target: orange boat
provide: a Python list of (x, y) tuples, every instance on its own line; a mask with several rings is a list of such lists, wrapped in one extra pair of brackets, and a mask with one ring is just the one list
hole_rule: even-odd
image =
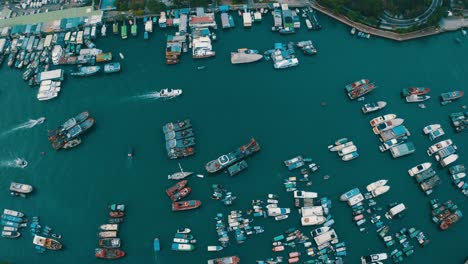
[(125, 256), (125, 252), (119, 249), (110, 249), (100, 248), (96, 248), (95, 253), (96, 258), (111, 259), (116, 259), (121, 258)]
[(201, 201), (197, 200), (190, 200), (186, 201), (174, 202), (172, 205), (172, 211), (180, 211), (189, 210), (197, 208), (202, 205)]
[(166, 194), (171, 197), (174, 193), (179, 191), (187, 185), (188, 181), (187, 180), (183, 180), (178, 182), (172, 186), (170, 188), (166, 189)]
[(178, 201), (187, 196), (191, 192), (191, 188), (190, 187), (186, 187), (184, 188), (178, 192), (177, 192), (170, 196), (171, 200), (175, 202), (176, 201)]

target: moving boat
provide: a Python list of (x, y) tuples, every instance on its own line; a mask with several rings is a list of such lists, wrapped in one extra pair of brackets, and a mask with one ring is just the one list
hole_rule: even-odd
[(96, 258), (111, 259), (117, 259), (121, 258), (125, 256), (125, 252), (119, 249), (113, 248), (108, 248), (110, 249), (104, 248), (96, 248), (95, 251), (95, 256)]
[(376, 102), (370, 103), (364, 105), (362, 108), (362, 112), (365, 114), (377, 111), (384, 108), (387, 104), (385, 101), (380, 101)]
[(12, 182), (10, 185), (10, 191), (14, 191), (14, 192), (27, 194), (32, 192), (33, 191), (33, 187), (31, 185), (19, 183)]
[(264, 57), (256, 50), (255, 50), (243, 48), (242, 49), (238, 49), (237, 52), (231, 52), (231, 63), (233, 64), (237, 64), (250, 63), (258, 61), (262, 59)]
[(193, 174), (193, 172), (184, 172), (179, 162), (179, 165), (180, 171), (172, 174), (170, 175), (168, 175), (168, 179), (176, 180), (180, 180), (189, 176)]
[(205, 165), (205, 169), (210, 173), (214, 173), (219, 171), (224, 168), (230, 165), (259, 151), (260, 147), (256, 141), (253, 137), (249, 143), (240, 147), (234, 151), (227, 154), (221, 156), (217, 159), (209, 162)]
[(178, 182), (172, 186), (170, 188), (166, 189), (166, 193), (168, 196), (172, 196), (174, 193), (179, 191), (187, 185), (188, 181), (187, 180), (183, 180)]
[(430, 168), (431, 168), (432, 164), (433, 163), (427, 162), (420, 164), (408, 170), (409, 175), (412, 176), (413, 176), (422, 172)]
[(115, 62), (111, 63), (108, 63), (104, 65), (104, 72), (107, 73), (112, 73), (119, 72), (121, 70), (121, 66), (119, 62)]
[(83, 67), (79, 67), (77, 72), (72, 72), (71, 75), (74, 76), (81, 76), (79, 77), (89, 76), (95, 74), (100, 71), (101, 67), (99, 66), (81, 66)]
[(369, 192), (371, 192), (376, 189), (382, 186), (387, 185), (385, 184), (389, 181), (385, 179), (381, 179), (381, 180), (376, 181), (366, 186), (366, 190)]
[(374, 127), (382, 123), (396, 118), (396, 115), (394, 114), (388, 114), (386, 115), (377, 117), (371, 120), (370, 123), (371, 126)]
[(99, 240), (99, 246), (103, 248), (118, 248), (121, 246), (121, 242), (120, 238), (104, 238)]
[(429, 88), (421, 87), (409, 87), (411, 88), (403, 89), (401, 93), (403, 98), (411, 95), (424, 95), (430, 92), (430, 90)]
[(202, 205), (201, 201), (197, 200), (187, 200), (189, 201), (184, 201), (176, 202), (172, 203), (172, 211), (180, 211), (189, 210), (197, 208)]
[(430, 96), (426, 95), (418, 95), (412, 94), (414, 95), (410, 95), (406, 97), (406, 102), (411, 103), (418, 102), (422, 102), (427, 100), (430, 99)]
[(156, 93), (156, 95), (160, 98), (171, 99), (181, 95), (183, 91), (181, 90), (183, 89), (170, 89), (170, 90), (166, 88), (167, 89), (163, 89)]
[(33, 239), (33, 244), (43, 247), (50, 250), (61, 250), (62, 248), (62, 244), (56, 240), (51, 238), (42, 237), (42, 236), (35, 235)]
[(428, 134), (442, 127), (441, 126), (440, 124), (430, 124), (432, 125), (425, 126), (423, 129), (424, 134)]
[(464, 92), (462, 91), (450, 91), (452, 92), (442, 93), (440, 96), (442, 102), (448, 101), (452, 101), (461, 98), (464, 94)]

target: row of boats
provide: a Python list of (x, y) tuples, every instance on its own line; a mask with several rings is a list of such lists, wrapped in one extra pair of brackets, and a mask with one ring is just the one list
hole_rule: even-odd
[(466, 112), (455, 112), (450, 114), (449, 117), (452, 125), (455, 129), (456, 132), (461, 132), (465, 130), (468, 126), (468, 111), (464, 111)]
[[(71, 72), (70, 75), (80, 77), (85, 77), (97, 74), (101, 70), (101, 66), (95, 65), (93, 66), (79, 66), (75, 72)], [(106, 73), (113, 73), (118, 72), (121, 70), (121, 66), (119, 62), (114, 62), (110, 63), (104, 64), (103, 71)]]
[(352, 141), (347, 138), (343, 138), (336, 140), (334, 145), (332, 145), (328, 146), (329, 151), (336, 152), (340, 156), (343, 161), (349, 161), (359, 157), (359, 152), (358, 154), (357, 148)]
[(166, 193), (172, 201), (172, 211), (182, 211), (194, 209), (198, 208), (202, 204), (201, 201), (197, 200), (179, 201), (189, 195), (191, 191), (191, 188), (187, 186), (188, 181), (186, 180), (181, 180), (176, 183), (172, 186), (167, 189), (166, 188)]
[(81, 140), (80, 135), (81, 135), (88, 130), (93, 126), (95, 122), (94, 118), (90, 117), (88, 112), (82, 112), (74, 117), (69, 119), (56, 129), (48, 132), (48, 138), (51, 143), (53, 148), (56, 150), (73, 148), (81, 144)]
[(451, 167), (449, 169), (450, 176), (454, 185), (458, 187), (465, 196), (468, 196), (468, 182), (465, 182), (466, 172), (466, 167), (463, 165), (459, 164)]
[(236, 163), (240, 162), (244, 159), (254, 154), (261, 150), (260, 146), (254, 138), (252, 138), (249, 143), (242, 146), (227, 154), (222, 155), (216, 159), (206, 163), (205, 168), (208, 173), (215, 173), (227, 168), (230, 173), (234, 175), (238, 173), (238, 171), (242, 170), (244, 166), (236, 165)]
[(3, 227), (2, 233), (2, 237), (9, 238), (18, 238), (22, 235), (20, 234), (19, 229), (27, 226), (27, 224), (28, 220), (23, 218), (24, 214), (20, 212), (8, 209), (4, 209), (2, 214), (1, 217), (1, 224)]
[(195, 154), (195, 147), (194, 149), (195, 141), (194, 133), (190, 119), (187, 119), (183, 121), (172, 122), (168, 123), (163, 126), (163, 132), (165, 136), (167, 154), (170, 159), (175, 159), (190, 156)]
[(443, 203), (441, 203), (438, 199), (434, 199), (430, 201), (431, 207), (431, 211), (432, 221), (439, 226), (440, 230), (446, 230), (450, 228), (454, 224), (458, 222), (463, 216), (461, 210), (459, 210), (457, 205), (450, 200)]
[(118, 233), (120, 225), (124, 221), (125, 209), (125, 204), (111, 204), (109, 207), (109, 215), (111, 218), (109, 219), (107, 224), (103, 224), (99, 227), (100, 231), (98, 234), (99, 239), (98, 244), (99, 247), (95, 249), (95, 257), (103, 259), (118, 259), (123, 257), (127, 254), (122, 250), (120, 249), (121, 245), (121, 240), (118, 236)]
[(191, 229), (187, 228), (179, 228), (175, 234), (173, 240), (173, 244), (172, 242), (171, 249), (174, 251), (191, 251), (195, 250), (195, 245), (198, 241), (189, 233), (191, 233)]
[(441, 184), (441, 181), (435, 170), (431, 168), (432, 164), (430, 162), (426, 162), (418, 165), (408, 170), (409, 175), (414, 178), (426, 195), (430, 195), (435, 187)]

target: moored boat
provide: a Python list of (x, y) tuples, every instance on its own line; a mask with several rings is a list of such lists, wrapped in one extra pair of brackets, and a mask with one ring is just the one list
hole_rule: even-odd
[(409, 175), (412, 176), (413, 176), (422, 172), (430, 168), (431, 168), (432, 164), (433, 163), (427, 162), (420, 164), (408, 170)]
[(296, 156), (296, 157), (284, 161), (285, 166), (290, 170), (290, 171), (303, 166), (305, 164), (302, 156)]
[(426, 126), (423, 128), (423, 132), (424, 134), (428, 134), (442, 127), (441, 126), (440, 124), (432, 124), (427, 126)]
[(227, 170), (230, 176), (234, 176), (246, 169), (248, 168), (248, 165), (246, 161), (244, 160), (241, 161), (231, 166), (229, 166)]
[(100, 228), (101, 230), (108, 231), (117, 231), (118, 229), (118, 224), (103, 224), (105, 225), (101, 225)]
[(253, 137), (249, 143), (238, 148), (236, 150), (225, 155), (220, 156), (218, 159), (210, 161), (205, 165), (205, 169), (210, 173), (214, 173), (219, 171), (224, 168), (236, 162), (237, 161), (249, 156), (259, 151), (260, 147), (256, 141)]
[(104, 65), (104, 72), (107, 73), (112, 73), (119, 72), (121, 70), (121, 66), (119, 62), (115, 62), (111, 63), (108, 63)]
[(443, 166), (441, 167), (445, 167), (454, 162), (458, 159), (459, 156), (456, 154), (452, 154), (448, 156), (441, 160), (440, 163)]
[(180, 190), (181, 191), (176, 192), (172, 195), (170, 197), (172, 201), (178, 201), (189, 195), (191, 191), (191, 189), (190, 187), (186, 187)]
[(9, 215), (17, 217), (22, 217), (25, 215), (21, 212), (20, 212), (8, 209), (4, 209), (3, 214), (5, 215)]
[(32, 192), (33, 191), (33, 187), (31, 185), (19, 183), (12, 182), (10, 185), (10, 191), (14, 191), (14, 192), (27, 194)]
[(430, 90), (429, 88), (421, 87), (409, 87), (411, 88), (403, 89), (401, 93), (403, 98), (411, 95), (424, 95), (430, 92)]
[(370, 124), (373, 128), (374, 127), (382, 123), (396, 118), (396, 115), (394, 114), (388, 114), (386, 115), (377, 117), (371, 120), (370, 119)]
[(207, 251), (220, 251), (224, 248), (222, 246), (207, 246)]
[(457, 210), (442, 221), (439, 226), (441, 230), (445, 230), (447, 229), (454, 224), (459, 221), (459, 220), (462, 216), (462, 214), (460, 210)]
[(119, 248), (121, 244), (121, 242), (120, 238), (104, 238), (99, 240), (99, 246), (103, 248)]
[(349, 161), (359, 157), (359, 155), (357, 151), (353, 151), (355, 152), (352, 152), (343, 156), (342, 159), (344, 161)]
[(117, 231), (101, 231), (103, 232), (99, 232), (98, 235), (101, 238), (116, 238), (117, 236)]
[(43, 237), (41, 236), (35, 235), (33, 239), (33, 244), (43, 247), (50, 250), (61, 250), (62, 248), (62, 244), (58, 241), (54, 239), (50, 238)]
[(172, 211), (180, 211), (189, 210), (197, 208), (202, 205), (201, 201), (197, 200), (187, 200), (189, 201), (184, 201), (176, 202), (172, 203)]
[(81, 76), (79, 77), (89, 76), (93, 75), (99, 72), (101, 68), (100, 66), (83, 66), (78, 68), (78, 71), (74, 72), (71, 73), (72, 76)]
[(240, 262), (240, 258), (236, 256), (227, 256), (229, 257), (224, 257), (213, 259), (208, 260), (207, 264), (236, 264)]
[(338, 151), (338, 155), (341, 157), (346, 155), (357, 151), (357, 147), (355, 145), (351, 145), (351, 146), (346, 147)]
[(377, 111), (382, 109), (388, 104), (384, 101), (377, 101), (379, 102), (374, 102), (365, 104), (362, 108), (362, 112), (365, 114)]
[(387, 260), (388, 257), (387, 253), (381, 253), (377, 254), (373, 254), (366, 256), (362, 256), (361, 259), (361, 264), (365, 264), (376, 263), (376, 264), (381, 263), (385, 260)]
[(451, 101), (461, 98), (464, 94), (464, 92), (462, 91), (452, 91), (450, 92), (442, 93), (440, 96), (442, 102)]
[(403, 143), (406, 142), (406, 141), (408, 137), (404, 137), (400, 138), (394, 138), (386, 141), (382, 143), (379, 147), (380, 151), (383, 152), (395, 146)]
[(371, 192), (376, 189), (387, 184), (388, 180), (384, 179), (383, 179), (376, 181), (366, 186), (366, 190), (369, 192)]
[(369, 80), (367, 79), (363, 79), (359, 80), (353, 83), (351, 83), (345, 86), (346, 91), (349, 92), (357, 88), (358, 87), (369, 83)]
[(372, 196), (375, 197), (379, 196), (387, 192), (388, 190), (389, 192), (390, 186), (382, 186), (378, 187), (375, 189), (371, 191)]
[(398, 126), (403, 124), (404, 121), (405, 120), (400, 118), (396, 118), (388, 121), (386, 121), (375, 126), (373, 129), (374, 134), (380, 134), (380, 133)]
[(184, 172), (179, 162), (179, 165), (180, 171), (172, 174), (168, 175), (168, 179), (176, 180), (180, 180), (189, 176), (193, 174), (193, 172)]
[(49, 131), (49, 140), (56, 139), (54, 138), (58, 135), (56, 134), (61, 134), (64, 132), (65, 132), (78, 124), (79, 124), (86, 120), (89, 116), (89, 112), (83, 112), (74, 117), (69, 119), (62, 124), (59, 128), (53, 131)]
[(113, 248), (96, 248), (95, 251), (95, 256), (96, 258), (111, 259), (116, 259), (121, 258), (125, 256), (125, 252), (119, 249)]
[(21, 233), (16, 231), (2, 231), (2, 237), (9, 238), (17, 238), (21, 236)]
[(178, 131), (187, 129), (191, 127), (192, 127), (191, 122), (188, 118), (187, 120), (181, 121), (179, 121), (175, 123), (167, 123), (167, 124), (163, 126), (163, 132), (166, 133), (173, 131)]
[(346, 201), (353, 197), (354, 196), (358, 195), (359, 193), (360, 195), (360, 190), (357, 188), (355, 188), (345, 193), (340, 196), (340, 201)]
[(410, 95), (406, 97), (406, 102), (411, 103), (422, 102), (427, 100), (430, 99), (430, 96), (426, 95), (418, 95), (412, 94), (414, 95)]
[(171, 247), (172, 250), (177, 251), (193, 251), (195, 248), (195, 246), (191, 244), (185, 244), (173, 243)]
[(430, 157), (431, 156), (436, 153), (442, 149), (443, 149), (453, 144), (452, 140), (451, 139), (447, 139), (439, 142), (433, 145), (428, 148), (427, 153)]
[(354, 145), (353, 141), (350, 141), (346, 142), (346, 143), (333, 146), (330, 149), (329, 147), (329, 151), (340, 151), (345, 148), (348, 147), (352, 146)]
[(168, 196), (172, 196), (175, 192), (177, 192), (186, 186), (188, 182), (187, 180), (182, 180), (170, 187), (171, 188), (166, 189), (166, 193)]
[(262, 59), (264, 57), (256, 50), (248, 49), (242, 48), (244, 49), (238, 49), (237, 52), (231, 52), (231, 63), (233, 64), (237, 64), (250, 63), (258, 61)]

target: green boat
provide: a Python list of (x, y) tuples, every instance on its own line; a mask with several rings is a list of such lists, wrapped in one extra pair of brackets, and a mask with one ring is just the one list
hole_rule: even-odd
[(134, 36), (138, 35), (137, 34), (137, 27), (136, 23), (133, 23), (132, 27), (131, 25), (131, 34)]
[(118, 24), (119, 23), (115, 22), (113, 24), (113, 34), (118, 34)]
[(247, 162), (243, 160), (243, 161), (237, 163), (229, 167), (228, 168), (228, 172), (230, 176), (232, 176), (236, 175), (247, 168), (248, 167)]
[(121, 28), (121, 38), (123, 39), (127, 39), (127, 27), (125, 23), (125, 21)]

